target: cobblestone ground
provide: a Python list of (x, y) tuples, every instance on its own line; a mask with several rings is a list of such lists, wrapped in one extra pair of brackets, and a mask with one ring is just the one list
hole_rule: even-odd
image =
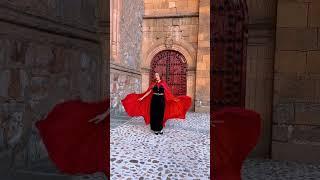
[(151, 132), (149, 126), (145, 126), (142, 118), (134, 118), (122, 125), (116, 128), (111, 130), (111, 179), (128, 179), (126, 178), (136, 179), (209, 179), (210, 165), (209, 152), (210, 154), (209, 133), (209, 114), (201, 114), (189, 113), (184, 122), (172, 120), (168, 122), (163, 135), (156, 135)]
[(250, 159), (245, 162), (242, 173), (243, 180), (320, 180), (320, 164), (308, 164), (293, 162), (279, 161), (260, 159)]
[[(142, 118), (133, 118), (128, 121), (116, 122), (111, 131), (111, 180), (126, 179), (159, 179), (208, 179), (209, 171), (209, 114), (193, 113), (188, 113), (186, 121), (168, 121), (163, 136), (151, 134), (149, 126), (145, 126)], [(242, 172), (242, 180), (316, 180), (320, 179), (320, 164), (307, 164), (292, 162), (268, 160), (264, 159), (248, 159), (245, 163)], [(100, 174), (74, 177), (74, 180), (105, 180), (107, 178)]]

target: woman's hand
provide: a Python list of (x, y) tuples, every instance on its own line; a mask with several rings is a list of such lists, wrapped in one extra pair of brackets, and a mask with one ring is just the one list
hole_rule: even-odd
[(177, 98), (175, 98), (174, 101), (177, 102), (180, 100)]
[(138, 101), (142, 101), (143, 99), (143, 97), (142, 97), (138, 99)]
[(97, 124), (106, 119), (106, 118), (109, 113), (109, 109), (104, 113), (100, 114), (93, 118), (88, 121), (88, 122), (92, 122), (96, 124)]

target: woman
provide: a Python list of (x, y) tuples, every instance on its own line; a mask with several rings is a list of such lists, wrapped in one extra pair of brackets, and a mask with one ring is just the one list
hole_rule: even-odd
[(109, 163), (108, 159), (109, 155), (109, 139), (107, 135), (107, 131), (109, 123), (105, 122), (108, 116), (109, 102), (109, 98), (100, 102), (86, 102), (79, 100), (71, 100), (57, 104), (49, 114), (42, 120), (36, 122), (36, 126), (46, 148), (50, 158), (61, 172), (69, 174), (89, 174), (97, 172), (104, 172), (108, 178), (109, 176)]
[(133, 93), (126, 96), (122, 101), (124, 107), (129, 116), (143, 116), (145, 121), (146, 125), (150, 124), (151, 130), (153, 130), (156, 135), (163, 134), (162, 130), (167, 120), (173, 118), (185, 119), (185, 115), (191, 105), (191, 98), (187, 96), (179, 96), (175, 97), (170, 91), (169, 87), (164, 81), (160, 79), (159, 73), (155, 73), (154, 76), (155, 80), (144, 93), (140, 94)]

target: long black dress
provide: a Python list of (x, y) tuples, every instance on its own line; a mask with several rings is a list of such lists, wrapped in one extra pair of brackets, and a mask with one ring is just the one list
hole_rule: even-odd
[(153, 87), (152, 91), (153, 95), (152, 96), (150, 108), (150, 120), (151, 130), (156, 131), (161, 131), (163, 128), (163, 121), (165, 109), (165, 101), (164, 92), (164, 88), (162, 85), (158, 86), (157, 84)]

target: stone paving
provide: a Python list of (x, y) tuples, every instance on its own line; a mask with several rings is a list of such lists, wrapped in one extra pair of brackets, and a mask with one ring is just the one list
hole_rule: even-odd
[(320, 180), (320, 162), (317, 164), (309, 164), (293, 162), (281, 161), (270, 160), (262, 159), (250, 159), (246, 161), (242, 170), (242, 174), (243, 180)]
[(209, 114), (200, 114), (190, 113), (184, 122), (172, 120), (168, 122), (163, 135), (154, 135), (150, 130), (150, 126), (145, 126), (142, 118), (133, 118), (126, 123), (116, 128), (111, 130), (111, 144), (110, 148), (111, 154), (111, 179), (128, 179), (126, 178), (136, 179), (209, 179), (210, 167), (210, 161), (209, 156), (210, 150), (209, 127)]
[[(209, 114), (201, 113), (188, 113), (186, 121), (168, 121), (167, 126), (164, 131), (164, 134), (156, 136), (149, 130), (150, 126), (145, 126), (142, 118), (135, 118), (118, 121), (118, 119), (111, 120), (111, 180), (132, 179), (132, 180), (141, 179), (176, 179), (180, 180), (191, 179), (208, 179), (209, 173)], [(320, 164), (307, 164), (301, 163), (260, 159), (248, 159), (245, 163), (242, 172), (242, 180), (316, 180), (320, 179)], [(77, 180), (105, 180), (109, 179), (100, 173), (89, 175), (75, 176), (68, 178), (60, 178), (56, 177), (56, 179)], [(44, 175), (39, 177), (47, 177), (41, 179), (51, 179)], [(37, 180), (36, 177), (31, 179)]]

